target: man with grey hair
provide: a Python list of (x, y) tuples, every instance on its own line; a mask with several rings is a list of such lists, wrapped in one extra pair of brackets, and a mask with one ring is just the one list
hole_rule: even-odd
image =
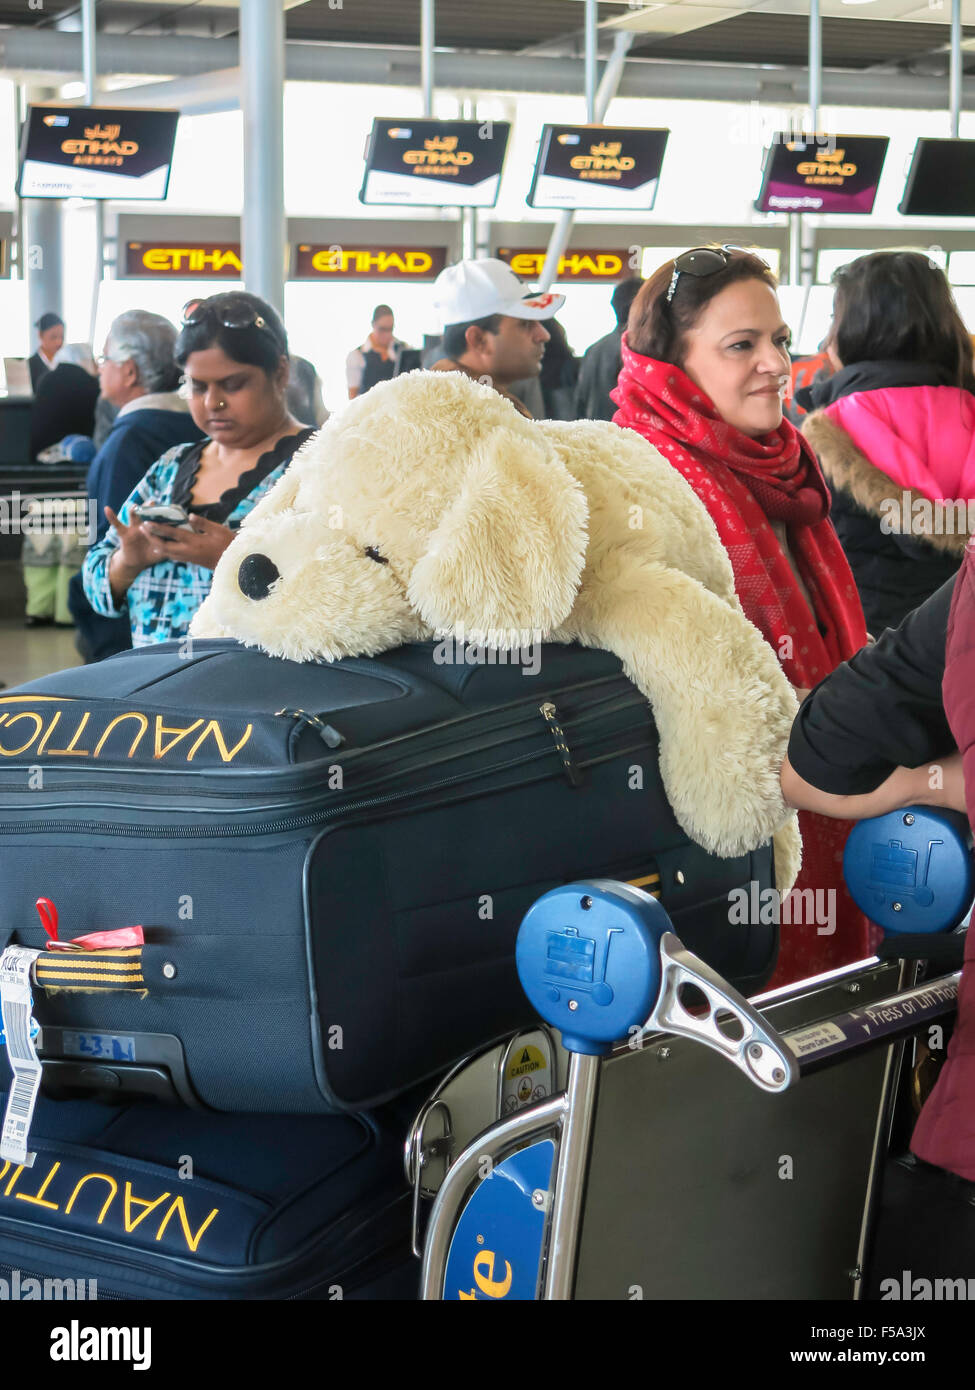
[[(117, 511), (152, 465), (175, 445), (199, 440), (202, 436), (192, 420), (186, 403), (177, 392), (181, 374), (173, 356), (177, 332), (169, 320), (148, 311), (132, 310), (119, 315), (110, 326), (98, 367), (101, 395), (119, 409), (111, 430), (92, 462), (87, 477), (87, 495), (94, 500), (98, 541), (108, 528), (105, 506)], [(78, 628), (78, 649), (87, 662), (97, 660), (131, 646), (129, 618), (112, 619), (95, 614), (85, 597), (79, 574), (70, 581), (69, 607)]]
[(101, 394), (119, 410), (111, 431), (93, 460), (88, 476), (88, 495), (97, 500), (98, 540), (107, 528), (104, 506), (117, 510), (156, 460), (174, 445), (198, 440), (201, 436), (189, 414), (187, 403), (177, 393), (181, 373), (174, 360), (176, 330), (166, 318), (148, 311), (134, 310), (121, 314), (111, 324), (98, 365)]

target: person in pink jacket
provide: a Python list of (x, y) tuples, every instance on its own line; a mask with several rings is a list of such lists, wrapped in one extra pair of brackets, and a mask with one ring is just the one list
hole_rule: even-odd
[(970, 531), (975, 529), (975, 383), (972, 342), (963, 325), (945, 275), (920, 253), (884, 251), (862, 256), (835, 273), (834, 315), (827, 346), (834, 373), (797, 392), (796, 402), (809, 411), (802, 431), (816, 451), (833, 495), (831, 517), (856, 579), (869, 632), (877, 635), (918, 606), (958, 569)]

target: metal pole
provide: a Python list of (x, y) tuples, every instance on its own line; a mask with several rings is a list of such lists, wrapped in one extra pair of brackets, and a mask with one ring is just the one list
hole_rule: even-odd
[[(97, 103), (97, 57), (96, 0), (82, 0), (82, 44), (83, 76), (85, 88), (85, 104), (90, 107)], [(99, 297), (104, 270), (104, 203), (100, 200), (95, 200), (93, 209), (95, 242), (93, 283), (89, 319), (88, 339), (93, 345)]]
[(820, 8), (820, 0), (810, 0), (808, 35), (808, 58), (809, 80), (808, 92), (812, 133), (818, 132), (822, 97), (822, 32)]
[(24, 211), (24, 218), (20, 227), (19, 252), (21, 277), (27, 284), (29, 323), (33, 326), (44, 312), (56, 312), (60, 317), (63, 313), (61, 200), (48, 199), (24, 199), (21, 205)]
[[(32, 327), (44, 312), (63, 313), (62, 256), (62, 201), (57, 199), (23, 199), (19, 205), (24, 217), (18, 221), (18, 252), (21, 278), (26, 281), (29, 322)], [(24, 118), (28, 104), (45, 104), (57, 91), (35, 88), (24, 92)]]
[(82, 45), (83, 77), (85, 88), (85, 100), (90, 105), (94, 100), (97, 78), (96, 31), (95, 0), (82, 0)]
[(573, 1290), (583, 1194), (585, 1186), (601, 1059), (597, 1056), (571, 1053), (566, 1095), (566, 1112), (559, 1144), (553, 1186), (552, 1209), (543, 1298), (547, 1300), (571, 1300)]
[[(819, 132), (822, 95), (822, 32), (820, 0), (810, 0), (808, 31), (808, 101), (810, 113), (810, 134), (815, 135)], [(805, 289), (797, 337), (802, 333), (806, 315), (809, 293), (815, 277), (814, 229), (803, 214), (796, 214), (794, 226), (798, 264), (794, 267), (796, 274), (792, 275), (793, 263), (790, 258), (790, 281), (794, 284), (802, 283)]]
[(961, 41), (961, 0), (952, 0), (950, 38), (950, 81), (949, 85), (950, 133), (952, 138), (958, 138), (959, 134), (962, 97), (962, 80), (963, 74)]
[(598, 48), (598, 0), (585, 0), (585, 76), (586, 118), (588, 124), (595, 123), (596, 79), (596, 72)]
[(433, 114), (434, 62), (435, 0), (421, 0), (421, 76), (424, 118), (430, 118)]
[[(601, 123), (611, 102), (619, 87), (625, 64), (626, 56), (633, 41), (633, 33), (623, 30), (615, 35), (614, 46), (595, 95), (588, 123)], [(549, 289), (557, 277), (559, 263), (567, 245), (574, 220), (574, 212), (568, 211), (559, 214), (551, 234), (539, 286), (543, 292)], [(587, 112), (589, 107), (587, 94)]]
[(244, 120), (244, 192), (242, 226), (244, 271), (247, 288), (270, 303), (281, 314), (284, 302), (286, 223), (284, 206), (283, 101), (285, 42), (284, 11), (280, 5), (263, 0), (240, 0), (240, 45), (242, 105)]
[(790, 286), (800, 284), (800, 215), (792, 212), (789, 216), (789, 268), (788, 277)]
[[(473, 259), (477, 257), (478, 226), (477, 207), (462, 207), (460, 211), (462, 250), (462, 259)], [(467, 120), (476, 119), (476, 101), (471, 98), (464, 98), (461, 105), (461, 114), (463, 119)]]

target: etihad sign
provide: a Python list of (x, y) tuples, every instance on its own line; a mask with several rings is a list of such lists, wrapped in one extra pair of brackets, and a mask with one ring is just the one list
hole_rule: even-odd
[(209, 278), (213, 277), (240, 279), (243, 275), (240, 243), (202, 243), (128, 242), (126, 246), (126, 276), (154, 276), (180, 278)]
[[(588, 249), (567, 252), (560, 258), (556, 280), (607, 281), (616, 280), (624, 274), (627, 264), (625, 253)], [(534, 282), (540, 278), (546, 258), (546, 252), (540, 249), (516, 250), (502, 248), (497, 251), (498, 257), (506, 262), (518, 277)]]
[(570, 167), (579, 172), (582, 179), (618, 180), (621, 173), (631, 171), (635, 166), (635, 159), (631, 156), (622, 155), (622, 143), (618, 141), (591, 144), (589, 153), (574, 155), (570, 161)]
[(471, 165), (474, 160), (473, 152), (457, 149), (458, 136), (452, 135), (425, 139), (423, 150), (408, 150), (403, 152), (403, 161), (420, 172), (433, 168), (442, 173), (453, 173), (457, 168)]
[(447, 247), (364, 246), (318, 245), (301, 244), (296, 247), (294, 274), (299, 279), (346, 279), (433, 280), (446, 265)]

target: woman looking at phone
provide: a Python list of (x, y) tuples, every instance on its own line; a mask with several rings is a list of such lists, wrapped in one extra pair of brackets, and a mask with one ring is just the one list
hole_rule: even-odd
[[(184, 373), (191, 415), (205, 437), (199, 442), (175, 446), (154, 463), (118, 511), (104, 509), (111, 526), (103, 539), (88, 552), (83, 569), (84, 589), (93, 608), (105, 616), (129, 615), (134, 647), (181, 637), (210, 589), (213, 570), (246, 515), (280, 478), (300, 445), (313, 434), (290, 414), (287, 403), (289, 364), (287, 335), (275, 310), (254, 295), (235, 290), (196, 303), (184, 314), (174, 356)], [(174, 525), (141, 519), (139, 511), (162, 506), (182, 509), (188, 524)]]

